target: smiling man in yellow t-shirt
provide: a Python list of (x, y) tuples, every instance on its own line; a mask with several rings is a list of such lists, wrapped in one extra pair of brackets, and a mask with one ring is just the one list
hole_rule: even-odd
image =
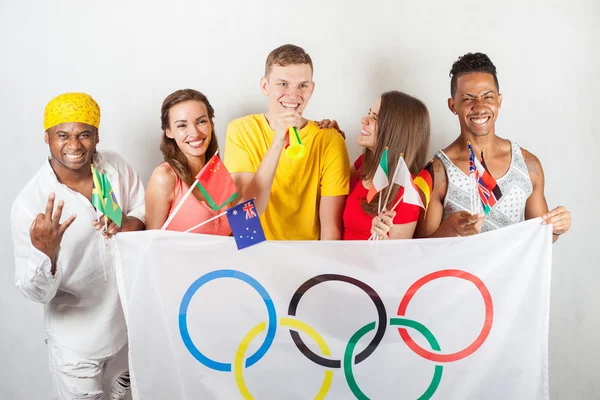
[[(343, 137), (334, 129), (320, 129), (316, 122), (305, 119), (302, 114), (314, 90), (312, 59), (301, 47), (288, 44), (273, 50), (267, 58), (264, 75), (260, 83), (263, 94), (268, 97), (268, 113), (251, 115), (233, 121), (229, 124), (226, 135), (225, 163), (243, 197), (256, 197), (256, 206), (261, 214), (261, 220), (266, 238), (270, 240), (341, 240), (342, 228), (342, 215), (346, 196), (349, 191), (349, 160)], [(296, 126), (307, 155), (297, 160), (289, 159), (283, 151), (288, 129)]]

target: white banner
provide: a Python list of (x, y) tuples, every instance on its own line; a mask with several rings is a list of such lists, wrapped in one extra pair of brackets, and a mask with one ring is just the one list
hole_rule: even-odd
[(232, 238), (158, 231), (117, 234), (118, 251), (116, 255), (119, 284), (129, 330), (133, 399), (392, 399), (548, 399), (548, 368), (547, 351), (551, 260), (551, 228), (538, 219), (468, 238), (365, 242), (266, 242), (238, 251)]

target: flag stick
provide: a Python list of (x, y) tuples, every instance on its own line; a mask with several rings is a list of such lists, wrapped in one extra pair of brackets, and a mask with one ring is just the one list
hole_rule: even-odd
[(400, 203), (403, 199), (404, 195), (405, 194), (403, 194), (394, 205), (392, 208), (392, 210), (393, 212)]
[[(173, 211), (169, 216), (161, 228), (161, 230), (165, 230), (166, 228), (171, 222), (184, 203), (192, 192), (198, 182), (198, 179), (195, 179), (195, 180), (188, 190), (178, 203), (174, 210)], [(218, 148), (217, 150), (213, 156), (213, 157), (217, 155), (219, 151)]]
[(225, 211), (193, 227), (188, 229), (185, 231), (186, 233), (198, 228), (214, 220), (219, 218), (227, 213), (227, 211)]
[(385, 210), (389, 200), (389, 198), (391, 194), (392, 189), (392, 185), (393, 185), (399, 169), (399, 165), (401, 161), (402, 159), (403, 161), (403, 153), (401, 153), (392, 178), (388, 186), (388, 190), (384, 204), (383, 209)]

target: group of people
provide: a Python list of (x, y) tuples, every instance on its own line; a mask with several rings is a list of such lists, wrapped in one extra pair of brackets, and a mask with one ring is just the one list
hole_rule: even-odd
[[(460, 134), (448, 147), (436, 153), (432, 161), (434, 187), (427, 195), (428, 210), (402, 201), (404, 188), (392, 183), (367, 202), (367, 196), (385, 151), (388, 171), (395, 171), (400, 162), (405, 162), (413, 177), (426, 165), (430, 136), (430, 118), (426, 106), (417, 98), (395, 90), (383, 93), (362, 119), (358, 143), (364, 150), (351, 167), (343, 133), (335, 121), (311, 121), (302, 116), (314, 90), (312, 59), (301, 47), (287, 44), (270, 52), (259, 87), (268, 100), (267, 112), (235, 119), (228, 125), (223, 159), (239, 193), (229, 207), (253, 197), (267, 240), (356, 240), (467, 236), (539, 217), (553, 228), (553, 241), (571, 228), (571, 214), (562, 206), (549, 211), (544, 194), (544, 174), (539, 160), (516, 143), (496, 136), (495, 124), (502, 101), (495, 66), (484, 53), (465, 54), (452, 65), (448, 107), (459, 118)], [(227, 218), (208, 205), (201, 189), (194, 187), (195, 177), (219, 149), (214, 129), (214, 110), (205, 94), (186, 88), (170, 94), (162, 103), (161, 116), (163, 162), (153, 171), (146, 189), (135, 171), (116, 153), (95, 150), (99, 139), (100, 109), (91, 96), (79, 92), (60, 95), (48, 103), (44, 117), (45, 142), (49, 145), (50, 157), (21, 191), (12, 206), (11, 221), (16, 267), (15, 283), (26, 297), (45, 305), (45, 326), (54, 394), (57, 399), (77, 398), (122, 399), (129, 387), (127, 333), (113, 269), (110, 238), (119, 232), (152, 229), (184, 231), (210, 220), (191, 232), (218, 235), (231, 235)], [(486, 167), (502, 192), (502, 198), (485, 214), (480, 203), (471, 201), (476, 188), (471, 181), (468, 142), (477, 155), (485, 150)], [(108, 178), (123, 215), (121, 224), (99, 218), (92, 201), (93, 179), (90, 165)], [(284, 153), (289, 127), (295, 127), (307, 154), (301, 159), (287, 158)]]

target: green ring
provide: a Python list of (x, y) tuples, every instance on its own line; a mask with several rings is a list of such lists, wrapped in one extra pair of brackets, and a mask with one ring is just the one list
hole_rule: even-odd
[[(350, 339), (345, 349), (343, 362), (344, 372), (349, 387), (357, 399), (364, 400), (369, 400), (369, 397), (364, 394), (358, 386), (353, 374), (352, 369), (353, 352), (359, 340), (366, 334), (375, 328), (376, 323), (372, 322), (359, 329)], [(432, 350), (441, 351), (439, 344), (429, 329), (420, 323), (413, 320), (402, 318), (390, 318), (390, 326), (403, 326), (415, 329), (421, 333), (427, 340), (431, 346)], [(437, 389), (440, 383), (442, 377), (443, 369), (443, 365), (436, 365), (431, 383), (424, 393), (417, 400), (427, 400), (431, 398)]]

